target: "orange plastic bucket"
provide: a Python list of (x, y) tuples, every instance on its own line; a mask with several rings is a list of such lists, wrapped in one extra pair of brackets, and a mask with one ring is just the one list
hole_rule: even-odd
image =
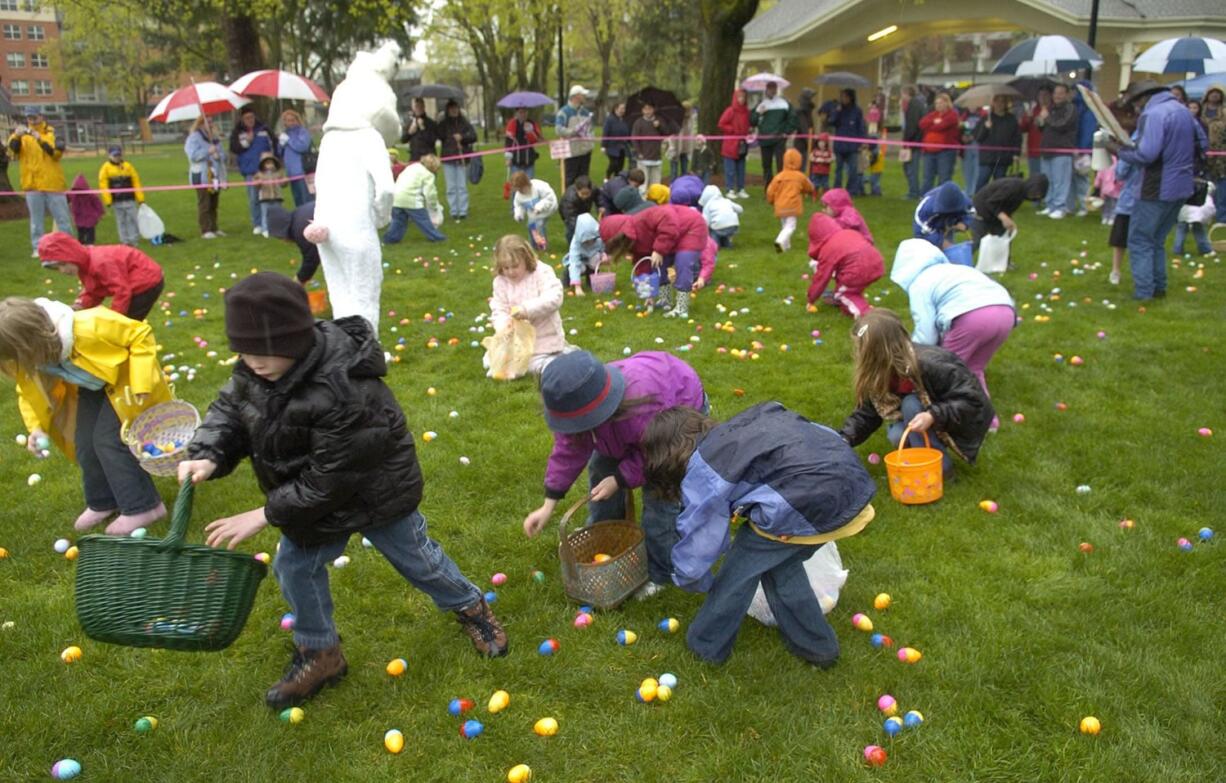
[(942, 452), (932, 447), (926, 431), (923, 434), (926, 447), (905, 447), (911, 430), (908, 426), (904, 433), (897, 450), (886, 454), (884, 458), (891, 495), (898, 502), (909, 505), (930, 503), (939, 500), (943, 496)]
[(329, 304), (327, 294), (325, 290), (314, 290), (308, 292), (308, 300), (311, 313), (315, 315), (321, 315), (328, 310)]

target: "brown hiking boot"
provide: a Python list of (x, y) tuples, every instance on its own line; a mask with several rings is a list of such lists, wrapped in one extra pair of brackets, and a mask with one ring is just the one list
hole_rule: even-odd
[(477, 602), (455, 613), (463, 629), (467, 633), (478, 652), (485, 657), (501, 657), (508, 653), (508, 638), (501, 624), (491, 611), (484, 597)]
[(312, 650), (302, 647), (296, 648), (290, 665), (282, 679), (266, 692), (266, 704), (275, 710), (282, 710), (289, 707), (298, 706), (310, 699), (324, 687), (337, 682), (347, 674), (347, 663), (339, 645), (323, 650)]

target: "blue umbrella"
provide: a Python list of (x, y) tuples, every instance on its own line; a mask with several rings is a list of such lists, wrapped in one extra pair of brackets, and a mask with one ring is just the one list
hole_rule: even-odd
[(993, 73), (1013, 74), (1019, 76), (1033, 76), (1057, 74), (1070, 71), (1099, 68), (1103, 61), (1103, 57), (1082, 41), (1067, 36), (1049, 35), (1029, 39), (1018, 44), (1009, 50), (993, 68)]
[(555, 101), (548, 96), (538, 92), (525, 91), (511, 92), (499, 100), (496, 105), (501, 108), (533, 108), (555, 103)]
[(1216, 39), (1191, 36), (1167, 39), (1156, 43), (1139, 56), (1133, 64), (1132, 70), (1153, 73), (1191, 73), (1202, 74), (1226, 71), (1226, 43)]
[(1226, 72), (1208, 74), (1191, 79), (1175, 82), (1183, 87), (1189, 98), (1201, 100), (1209, 89), (1216, 86), (1226, 92)]

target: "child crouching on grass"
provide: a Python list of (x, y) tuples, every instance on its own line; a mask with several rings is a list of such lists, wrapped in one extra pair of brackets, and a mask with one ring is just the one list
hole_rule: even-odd
[(564, 297), (561, 283), (550, 265), (539, 261), (527, 240), (517, 235), (505, 235), (495, 244), (493, 269), (494, 277), (491, 304), (492, 323), (498, 335), (510, 331), (514, 320), (525, 320), (534, 327), (536, 336), (535, 349), (529, 364), (529, 371), (538, 377), (548, 364), (559, 355), (577, 350), (566, 342), (560, 311)]
[(353, 532), (366, 536), (403, 577), (425, 593), (444, 611), (453, 611), (479, 653), (490, 658), (507, 654), (507, 636), (480, 593), (429, 535), (420, 510), (423, 481), (413, 441), (400, 406), (383, 380), (387, 370), (384, 353), (366, 321), (359, 316), (316, 322), (310, 312), (306, 291), (295, 280), (265, 271), (242, 280), (225, 294), (225, 325), (230, 347), (241, 357), (189, 446), (189, 458), (179, 465), (179, 478), (197, 483), (229, 474), (248, 455), (266, 500), (262, 507), (206, 525), (207, 545), (234, 547), (272, 523), (282, 533), (273, 569), (295, 616), (294, 639), (297, 649), (283, 678), (266, 692), (266, 704), (277, 710), (302, 703), (347, 673), (334, 620), (326, 566), (343, 552)]
[[(691, 408), (672, 407), (657, 414), (642, 436), (647, 485), (663, 498), (683, 505), (675, 525), (679, 539), (672, 551), (673, 581), (682, 588), (709, 594), (687, 630), (687, 644), (698, 657), (717, 664), (727, 660), (757, 588), (761, 583), (787, 649), (799, 657), (824, 669), (834, 665), (839, 653), (838, 639), (822, 612), (803, 564), (826, 543), (859, 533), (876, 514), (870, 502), (877, 488), (857, 456), (834, 430), (810, 421), (775, 402), (758, 404), (721, 424)], [(728, 519), (743, 521), (733, 538)], [(710, 573), (722, 554), (723, 562), (715, 576)]]
[(558, 200), (555, 192), (547, 182), (537, 179), (530, 179), (525, 172), (516, 172), (509, 181), (514, 194), (513, 203), (513, 217), (518, 222), (526, 222), (530, 238), (535, 249), (542, 252), (547, 248), (546, 221), (558, 211)]

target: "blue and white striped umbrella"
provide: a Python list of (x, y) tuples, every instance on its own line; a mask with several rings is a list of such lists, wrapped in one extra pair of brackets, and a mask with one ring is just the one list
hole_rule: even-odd
[(1103, 61), (1102, 56), (1082, 41), (1066, 36), (1050, 35), (1028, 39), (1011, 48), (993, 68), (993, 73), (1013, 74), (1019, 76), (1052, 75), (1070, 71), (1099, 68)]
[(1216, 73), (1226, 71), (1226, 44), (1222, 40), (1192, 36), (1164, 40), (1150, 47), (1135, 60), (1132, 69), (1136, 71), (1155, 73), (1193, 73), (1197, 74)]

